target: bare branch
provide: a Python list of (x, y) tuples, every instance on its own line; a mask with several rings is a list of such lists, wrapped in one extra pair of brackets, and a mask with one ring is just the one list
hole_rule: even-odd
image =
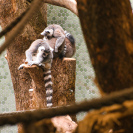
[(45, 3), (47, 3), (58, 6), (66, 8), (73, 12), (74, 14), (78, 16), (77, 3), (75, 0), (44, 0)]
[(121, 91), (115, 92), (106, 96), (105, 96), (102, 98), (94, 99), (90, 101), (85, 101), (81, 103), (77, 103), (69, 106), (60, 107), (56, 108), (45, 109), (41, 109), (29, 111), (21, 111), (17, 112), (7, 113), (0, 114), (0, 126), (7, 124), (9, 124), (13, 125), (21, 122), (25, 122), (36, 121), (41, 120), (45, 118), (51, 118), (57, 116), (61, 116), (68, 114), (74, 114), (83, 111), (88, 111), (92, 109), (98, 109), (104, 106), (108, 106), (114, 104), (120, 104), (124, 102), (126, 100), (132, 100), (133, 98), (133, 88), (129, 88), (131, 89), (126, 89)]

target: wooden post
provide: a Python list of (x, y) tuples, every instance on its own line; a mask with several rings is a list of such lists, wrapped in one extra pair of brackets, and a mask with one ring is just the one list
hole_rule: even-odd
[[(76, 60), (72, 58), (65, 58), (62, 60), (58, 58), (56, 59), (54, 59), (52, 65), (52, 71), (53, 91), (53, 105), (54, 107), (68, 105), (75, 102), (75, 80), (76, 64)], [(25, 69), (29, 74), (32, 80), (32, 85), (30, 89), (29, 87), (29, 94), (30, 98), (29, 103), (29, 109), (35, 109), (42, 108), (46, 108), (46, 94), (43, 77), (43, 73), (42, 69), (35, 65), (31, 66), (25, 65), (24, 67)], [(40, 124), (35, 123), (34, 126), (29, 126), (31, 125), (30, 123), (28, 127), (27, 125), (29, 124), (23, 124), (24, 132), (24, 133), (28, 133), (29, 132), (29, 128), (34, 127), (36, 127), (37, 132), (41, 127), (42, 130), (38, 132), (41, 133), (45, 130), (45, 131), (48, 130), (48, 131), (55, 128), (61, 130), (65, 130), (67, 131), (74, 130), (76, 125), (71, 119), (76, 120), (75, 114), (74, 116), (70, 116), (73, 118), (72, 119), (68, 116), (60, 117), (54, 117), (54, 118), (50, 120), (46, 120), (39, 122)], [(51, 121), (49, 122), (47, 124), (47, 121)], [(64, 123), (62, 126), (62, 122)], [(72, 129), (69, 127), (73, 127)], [(46, 125), (48, 126), (43, 126)], [(30, 131), (32, 130), (31, 128)]]
[(76, 60), (72, 58), (64, 58), (63, 60), (59, 59), (55, 59), (53, 62), (52, 68), (53, 84), (54, 93), (53, 98), (53, 102), (54, 106), (60, 106), (69, 105), (75, 102), (75, 80), (76, 64)]
[[(53, 105), (54, 107), (68, 105), (75, 102), (75, 78), (76, 64), (76, 60), (72, 58), (64, 58), (63, 60), (56, 58), (58, 59), (54, 59), (52, 65), (52, 72), (53, 90)], [(46, 102), (45, 97), (46, 99), (45, 92), (46, 94), (43, 77), (43, 73), (42, 69), (37, 66), (33, 65), (34, 66), (27, 66), (27, 65), (24, 67), (31, 77), (33, 81), (32, 80), (32, 85), (30, 89), (29, 87), (29, 92), (31, 99), (29, 105), (29, 106), (31, 109), (44, 108), (46, 107)]]

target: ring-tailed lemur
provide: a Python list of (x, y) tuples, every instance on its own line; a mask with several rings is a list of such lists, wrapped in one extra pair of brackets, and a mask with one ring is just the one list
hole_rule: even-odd
[[(46, 93), (46, 97), (47, 107), (52, 107), (52, 95), (53, 93), (52, 84), (51, 67), (52, 62), (53, 58), (53, 54), (51, 49), (48, 43), (45, 41), (41, 39), (38, 39), (32, 43), (30, 47), (26, 52), (26, 59), (28, 62), (28, 63), (30, 66), (35, 64), (36, 65), (41, 66), (43, 70), (44, 81), (45, 85)], [(23, 64), (19, 66), (18, 70), (22, 69), (25, 64)], [(33, 53), (36, 52), (37, 50), (37, 53), (34, 57)]]
[(57, 53), (58, 52), (58, 48), (63, 45), (64, 45), (65, 37), (65, 33), (63, 29), (60, 25), (54, 24), (52, 25), (50, 25), (44, 29), (44, 31), (40, 34), (42, 35), (46, 38), (44, 39), (48, 39), (48, 40), (54, 37), (54, 38), (58, 38), (57, 39), (55, 43), (54, 53), (55, 51)]
[(47, 39), (49, 43), (49, 44), (54, 50), (53, 52), (54, 58), (57, 57), (61, 57), (59, 58), (66, 57), (72, 57), (74, 54), (76, 49), (75, 46), (75, 40), (73, 36), (69, 33), (68, 32), (63, 30), (63, 29), (60, 25), (55, 24), (51, 25), (50, 25), (44, 29), (44, 31), (40, 34), (44, 36), (43, 40), (44, 39), (45, 40)]
[[(59, 27), (61, 26), (56, 26), (56, 28), (52, 30), (47, 30), (49, 31), (45, 32), (50, 34), (45, 36), (48, 36), (43, 38), (45, 39), (38, 39), (32, 43), (28, 50), (27, 49), (25, 53), (26, 55), (26, 61), (30, 66), (34, 64), (41, 66), (44, 68), (47, 68), (48, 71), (44, 70), (44, 79), (46, 82), (45, 81), (45, 86), (46, 88), (51, 86), (52, 89), (52, 87), (51, 82), (50, 85), (47, 82), (48, 82), (51, 81), (51, 64), (52, 61), (48, 63), (45, 62), (48, 59), (48, 60), (53, 58), (53, 55), (51, 54), (48, 54), (48, 52), (45, 53), (46, 54), (41, 54), (44, 53), (40, 51), (40, 50), (44, 51), (44, 49), (45, 47), (45, 52), (46, 50), (51, 52), (52, 53), (55, 48), (55, 46), (57, 42), (62, 42), (59, 40), (62, 40), (62, 37), (57, 38), (57, 35), (53, 36), (54, 30), (59, 31), (56, 33), (60, 33), (62, 32), (62, 28)], [(58, 52), (56, 57), (62, 56), (65, 57), (72, 57), (75, 51), (75, 41), (72, 35), (66, 32), (65, 33), (65, 40), (61, 46), (57, 45), (58, 46)], [(52, 98), (51, 95), (50, 96), (50, 92), (52, 95), (53, 90), (51, 89), (46, 89), (46, 97), (50, 97), (51, 98), (47, 98), (47, 105), (49, 108), (52, 104), (50, 99)], [(23, 63), (22, 65), (20, 65), (18, 69), (22, 69), (24, 65)], [(42, 55), (44, 59), (45, 60), (39, 62), (38, 60), (42, 60)], [(39, 48), (40, 46), (45, 46), (40, 48), (42, 49)], [(66, 42), (66, 46), (65, 48), (65, 44)], [(59, 52), (59, 48), (60, 50), (60, 54)], [(43, 64), (45, 63), (44, 67)], [(62, 47), (61, 50), (60, 47), (61, 47)], [(37, 52), (38, 50), (38, 54)], [(64, 34), (64, 31), (63, 32)], [(52, 47), (49, 47), (50, 46)]]

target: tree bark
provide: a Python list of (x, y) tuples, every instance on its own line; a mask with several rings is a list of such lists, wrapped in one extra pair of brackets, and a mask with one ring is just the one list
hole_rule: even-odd
[[(43, 4), (38, 11), (32, 18), (28, 24), (27, 24), (22, 33), (17, 36), (13, 42), (8, 48), (7, 53), (7, 59), (10, 71), (13, 84), (14, 92), (15, 93), (16, 109), (17, 111), (22, 110), (26, 110), (30, 109), (29, 105), (30, 99), (29, 94), (29, 90), (32, 86), (32, 80), (28, 72), (24, 70), (25, 71), (19, 71), (17, 70), (19, 65), (23, 63), (25, 58), (25, 50), (28, 49), (31, 43), (32, 42), (36, 39), (41, 37), (40, 34), (41, 32), (46, 26), (47, 21), (46, 16), (46, 4)], [(26, 0), (20, 1), (10, 0), (6, 0), (6, 2), (3, 0), (1, 0), (0, 3), (0, 11), (1, 25), (3, 29), (13, 20), (25, 10), (29, 5), (29, 4)], [(10, 32), (9, 34), (5, 37), (10, 36)], [(21, 132), (21, 128), (19, 131)]]
[(88, 113), (84, 119), (78, 123), (78, 126), (75, 133), (109, 133), (132, 133), (133, 129), (132, 123), (133, 109), (133, 101), (127, 101), (120, 105), (116, 104), (111, 106), (105, 107), (100, 108), (102, 109), (92, 111)]
[(53, 98), (54, 106), (60, 106), (69, 105), (75, 102), (75, 81), (76, 65), (76, 60), (72, 58), (65, 58), (62, 60), (57, 58), (57, 59), (53, 61), (52, 69), (53, 83), (54, 94)]
[[(46, 107), (45, 93), (45, 89), (44, 85), (43, 76), (41, 69), (35, 66), (31, 67), (26, 67), (28, 68), (20, 71), (17, 70), (19, 65), (23, 63), (25, 58), (25, 52), (29, 47), (33, 41), (40, 37), (40, 34), (42, 30), (46, 27), (46, 5), (44, 4), (42, 8), (34, 15), (30, 21), (26, 26), (23, 31), (22, 34), (18, 35), (13, 42), (8, 48), (6, 58), (8, 62), (12, 80), (14, 89), (16, 105), (16, 109), (17, 111), (33, 109), (42, 108)], [(68, 105), (74, 102), (75, 102), (75, 80), (76, 60), (74, 59), (67, 59), (67, 58), (63, 60), (57, 59), (53, 61), (52, 74), (52, 79), (54, 84), (53, 87), (54, 91), (53, 102), (54, 107), (57, 106), (61, 106)], [(1, 17), (1, 23), (3, 29), (7, 26), (7, 22), (9, 23), (24, 11), (29, 5), (29, 4), (26, 0), (20, 2), (12, 0), (13, 1), (6, 1), (6, 5), (2, 0), (0, 5), (1, 9), (0, 11)], [(22, 130), (22, 126), (19, 126), (19, 130), (18, 132), (22, 133), (25, 128), (27, 133), (29, 129), (27, 126), (31, 127), (30, 126), (30, 124), (26, 123), (27, 124), (23, 123), (23, 128)], [(9, 33), (6, 37), (6, 38), (10, 35), (10, 31)], [(75, 116), (73, 116), (73, 119), (76, 120)], [(5, 8), (1, 7), (5, 4)], [(63, 120), (66, 117), (62, 117)], [(57, 120), (58, 122), (58, 118), (54, 118)], [(33, 88), (33, 92), (31, 91)], [(11, 15), (9, 14), (12, 13)]]
[[(58, 58), (57, 58), (53, 60), (52, 67), (52, 73), (53, 91), (53, 105), (54, 107), (61, 106), (69, 105), (74, 103), (75, 101), (75, 78), (76, 64), (76, 60), (73, 58), (65, 58), (62, 60)], [(31, 107), (32, 108), (39, 108), (46, 107), (45, 94), (45, 87), (43, 77), (43, 73), (42, 69), (35, 65), (31, 66), (25, 65), (24, 67), (25, 69), (29, 74), (33, 81), (32, 80), (33, 91), (33, 95), (32, 93), (32, 89), (30, 93), (33, 100)]]
[[(76, 60), (73, 58), (65, 58), (62, 60), (58, 58), (57, 58), (53, 60), (51, 74), (52, 74), (53, 90), (53, 98), (52, 103), (53, 101), (53, 107), (55, 107), (69, 105), (75, 102), (75, 80), (76, 64)], [(36, 66), (35, 65), (30, 67), (30, 66), (25, 65), (24, 67), (25, 69), (29, 74), (32, 79), (32, 85), (33, 91), (29, 91), (31, 96), (29, 104), (28, 104), (31, 109), (45, 108), (46, 108), (46, 94), (44, 82), (43, 77), (43, 73), (42, 69)], [(73, 120), (77, 120), (76, 119), (75, 115), (72, 116)]]
[(77, 0), (78, 10), (82, 28), (86, 42), (87, 47), (91, 58), (92, 64), (94, 68), (96, 75), (97, 80), (99, 85), (103, 92), (108, 93), (126, 88), (130, 88), (133, 84), (133, 50), (133, 17), (130, 2), (129, 0), (122, 0), (124, 1), (118, 0), (113, 0), (109, 1), (105, 0)]

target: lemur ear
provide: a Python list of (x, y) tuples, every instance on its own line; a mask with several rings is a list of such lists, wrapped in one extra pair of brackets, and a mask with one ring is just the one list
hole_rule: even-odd
[(45, 32), (49, 34), (50, 34), (50, 33), (49, 29), (48, 31)]
[(65, 29), (64, 33), (66, 34), (67, 32)]
[(39, 34), (44, 35), (44, 31)]
[(46, 30), (44, 28), (43, 32), (40, 33), (41, 35), (46, 36)]
[(43, 39), (45, 42), (47, 40), (45, 36)]

